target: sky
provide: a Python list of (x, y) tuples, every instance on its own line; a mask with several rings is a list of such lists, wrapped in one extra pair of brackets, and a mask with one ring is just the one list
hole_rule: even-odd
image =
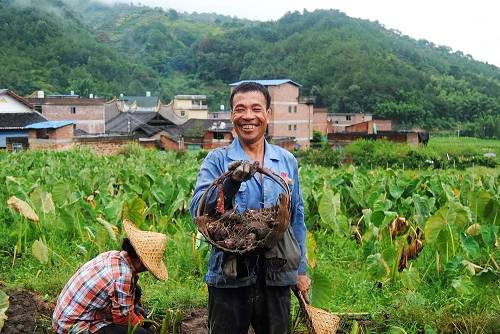
[(132, 1), (100, 0), (107, 3), (120, 2), (148, 5), (154, 7), (172, 8), (181, 12), (202, 12), (215, 13), (262, 21), (276, 20), (283, 16), (286, 12), (306, 9), (310, 11), (317, 9), (337, 9), (352, 17), (377, 21), (389, 29), (395, 29), (415, 39), (425, 39), (437, 45), (444, 45), (450, 47), (455, 51), (459, 50), (466, 54), (472, 55), (474, 59), (490, 63), (500, 67), (500, 1), (496, 0), (321, 0), (247, 0), (243, 1), (231, 0), (139, 0)]

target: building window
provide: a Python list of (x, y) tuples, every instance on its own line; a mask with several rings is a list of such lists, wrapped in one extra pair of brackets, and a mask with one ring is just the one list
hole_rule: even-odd
[(291, 113), (292, 113), (292, 106), (289, 106), (288, 108), (288, 112)]
[(295, 132), (297, 129), (297, 125), (295, 124), (293, 126)]
[(351, 115), (346, 115), (346, 120), (350, 121), (351, 119)]
[(291, 131), (292, 130), (292, 126), (290, 123), (288, 126), (288, 130)]
[(23, 144), (18, 142), (14, 142), (13, 144), (12, 142), (12, 151), (16, 152), (18, 151), (22, 151), (24, 148)]
[(40, 105), (35, 105), (34, 107), (35, 111), (38, 111), (36, 112), (42, 113), (42, 106)]
[(294, 113), (297, 113), (297, 106), (294, 106)]
[(76, 114), (76, 107), (70, 107), (70, 113), (72, 114)]
[(181, 110), (180, 114), (182, 115), (180, 116), (185, 116), (185, 111), (183, 110)]
[(213, 136), (215, 140), (220, 140), (224, 139), (224, 133), (222, 132), (213, 132)]

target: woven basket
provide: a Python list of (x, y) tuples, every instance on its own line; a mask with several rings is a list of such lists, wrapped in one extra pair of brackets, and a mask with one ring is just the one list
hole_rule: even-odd
[(335, 334), (339, 328), (340, 320), (338, 316), (321, 309), (311, 306), (304, 298), (300, 290), (295, 292), (302, 310), (306, 317), (309, 330), (311, 334)]
[[(267, 176), (277, 183), (284, 191), (279, 195), (277, 204), (271, 208), (273, 211), (273, 224), (268, 234), (264, 237), (243, 248), (229, 248), (214, 240), (208, 230), (209, 223), (223, 223), (223, 220), (228, 218), (225, 214), (215, 217), (211, 217), (207, 214), (203, 214), (208, 196), (212, 191), (222, 189), (223, 182), (232, 176), (234, 169), (223, 174), (219, 177), (206, 189), (201, 198), (197, 209), (197, 213), (195, 219), (198, 229), (210, 244), (228, 253), (243, 255), (263, 249), (269, 249), (273, 247), (278, 240), (282, 239), (284, 233), (287, 229), (290, 222), (290, 197), (291, 199), (290, 189), (286, 181), (281, 177), (270, 169), (258, 167), (254, 165), (256, 172)], [(251, 214), (251, 210), (247, 210), (239, 215), (247, 215)], [(267, 209), (254, 210), (252, 211), (270, 210), (268, 207)]]

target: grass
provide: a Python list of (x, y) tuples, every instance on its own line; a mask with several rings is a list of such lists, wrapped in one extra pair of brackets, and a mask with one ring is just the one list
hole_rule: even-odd
[(492, 139), (483, 139), (471, 137), (435, 137), (431, 136), (428, 145), (428, 149), (441, 153), (449, 153), (455, 155), (461, 155), (465, 154), (469, 155), (472, 153), (476, 152), (480, 154), (491, 152), (495, 153), (497, 157), (500, 157), (500, 140)]

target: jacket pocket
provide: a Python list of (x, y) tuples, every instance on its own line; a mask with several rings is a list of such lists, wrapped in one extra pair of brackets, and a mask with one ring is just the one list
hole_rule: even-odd
[(282, 238), (276, 245), (265, 253), (266, 265), (266, 271), (271, 272), (277, 272), (294, 271), (298, 270), (300, 263), (300, 248), (297, 241), (294, 236), (292, 227), (289, 225)]

